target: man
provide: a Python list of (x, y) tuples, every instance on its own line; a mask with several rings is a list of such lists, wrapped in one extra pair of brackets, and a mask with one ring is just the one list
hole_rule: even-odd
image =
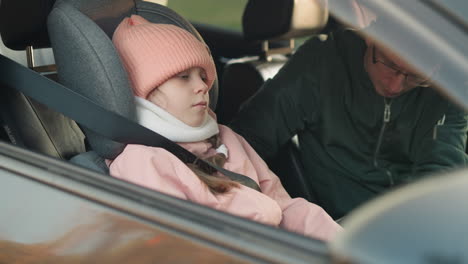
[[(231, 127), (246, 138), (262, 157), (267, 160), (275, 156), (281, 147), (297, 133), (300, 145), (301, 157), (309, 184), (309, 188), (317, 199), (315, 203), (320, 205), (335, 218), (339, 218), (365, 201), (393, 187), (415, 180), (429, 173), (466, 164), (468, 160), (465, 151), (467, 128), (467, 116), (430, 87), (430, 77), (420, 75), (400, 58), (369, 40), (365, 40), (352, 30), (342, 30), (329, 35), (325, 42), (314, 38), (305, 43), (274, 78), (267, 81), (258, 93), (244, 105)], [(439, 69), (434, 64), (434, 73)]]

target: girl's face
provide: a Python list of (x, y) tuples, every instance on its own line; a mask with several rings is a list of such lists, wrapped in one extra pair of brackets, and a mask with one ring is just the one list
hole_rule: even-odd
[(193, 127), (197, 127), (202, 125), (208, 113), (209, 101), (209, 96), (208, 92), (210, 88), (206, 82), (207, 80), (205, 71), (202, 68), (194, 67), (180, 73), (169, 79), (151, 92), (146, 99), (162, 108), (186, 124)]

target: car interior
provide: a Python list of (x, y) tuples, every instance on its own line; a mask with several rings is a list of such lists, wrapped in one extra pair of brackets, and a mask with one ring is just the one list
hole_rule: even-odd
[[(100, 184), (109, 184), (108, 169), (104, 159), (114, 159), (133, 138), (111, 137), (112, 133), (126, 135), (134, 131), (126, 126), (134, 121), (134, 105), (126, 75), (111, 42), (112, 33), (123, 18), (132, 14), (138, 14), (153, 22), (173, 24), (188, 30), (209, 46), (217, 67), (218, 79), (210, 93), (210, 106), (215, 112), (220, 123), (229, 124), (245, 101), (257, 92), (265, 81), (275, 75), (294, 51), (294, 39), (328, 32), (341, 24), (305, 1), (285, 0), (249, 0), (244, 10), (242, 23), (243, 32), (234, 32), (213, 26), (189, 21), (165, 6), (142, 0), (0, 0), (0, 143), (7, 142), (7, 149), (12, 146), (53, 158), (73, 164), (76, 169), (95, 171), (104, 179)], [(426, 255), (425, 243), (415, 242), (413, 232), (418, 231), (422, 234), (420, 241), (434, 242), (434, 227), (429, 219), (436, 219), (440, 224), (438, 239), (448, 247), (443, 253), (440, 246), (435, 252), (442, 255), (430, 255), (429, 262), (458, 262), (453, 256), (453, 240), (460, 246), (467, 243), (452, 239), (463, 233), (457, 228), (466, 222), (467, 215), (464, 206), (466, 176), (460, 172), (454, 182), (430, 181), (424, 190), (432, 192), (429, 201), (424, 199), (427, 193), (419, 193), (421, 200), (414, 200), (417, 189), (406, 189), (394, 196), (394, 201), (380, 200), (358, 213), (371, 217), (371, 221), (364, 217), (359, 217), (349, 224), (348, 235), (332, 246), (332, 250), (344, 252), (349, 256), (361, 251), (366, 256), (356, 256), (357, 259), (371, 259), (370, 263), (405, 255), (393, 253), (407, 251), (413, 254), (420, 247)], [(274, 159), (266, 161), (279, 178), (290, 195), (314, 201), (314, 195), (306, 188), (307, 184), (298, 155), (301, 143), (293, 138)], [(101, 120), (92, 114), (102, 114), (79, 108), (71, 101), (60, 101), (62, 97), (58, 94), (43, 92), (44, 84), (34, 83), (39, 78), (46, 77), (49, 82), (59, 84), (73, 92), (74, 99), (86, 98), (101, 109), (125, 119)], [(294, 263), (277, 261), (274, 257), (290, 244), (307, 252), (316, 250), (320, 258), (328, 257), (328, 248), (321, 244), (315, 249), (303, 240), (295, 241), (278, 230), (276, 238), (284, 236), (288, 244), (265, 253), (273, 263)], [(181, 217), (190, 230), (189, 224), (204, 220), (193, 218), (192, 210)], [(397, 233), (388, 228), (393, 225), (401, 233), (411, 234), (412, 238), (403, 243)], [(103, 136), (95, 127), (84, 124), (112, 124)], [(26, 84), (35, 94), (34, 98), (20, 91), (20, 86)], [(242, 233), (228, 227), (222, 230), (232, 237)], [(445, 211), (439, 211), (436, 218), (433, 214), (435, 204), (442, 204)], [(134, 192), (145, 197), (152, 191), (141, 188)], [(367, 256), (368, 253), (381, 253), (384, 247), (389, 256)], [(297, 254), (303, 263), (310, 263), (307, 255)], [(19, 75), (14, 71), (18, 66), (29, 71)], [(454, 221), (449, 232), (447, 227), (448, 219)], [(115, 203), (121, 202), (117, 197), (123, 193), (115, 192)], [(12, 68), (7, 59), (19, 63)], [(364, 229), (368, 230), (360, 236), (352, 236)], [(94, 123), (78, 122), (85, 119), (94, 120)], [(222, 237), (211, 246), (223, 243)], [(226, 218), (218, 217), (221, 226)], [(263, 228), (254, 225), (252, 231)], [(143, 199), (137, 203), (147, 206)], [(216, 232), (224, 228), (216, 225)], [(413, 205), (404, 198), (413, 199)], [(255, 242), (256, 236), (247, 237)], [(297, 22), (308, 20), (307, 24)], [(369, 245), (376, 247), (369, 251)], [(114, 117), (106, 114), (98, 116)], [(400, 211), (395, 210), (400, 205)]]
[[(0, 7), (1, 38), (7, 50), (18, 50), (26, 55), (26, 66), (41, 75), (45, 76), (90, 99), (97, 104), (130, 120), (134, 120), (134, 107), (126, 75), (111, 42), (112, 33), (123, 17), (136, 13), (153, 22), (174, 24), (183, 27), (205, 41), (211, 49), (217, 66), (218, 80), (210, 91), (211, 107), (216, 113), (220, 123), (227, 124), (235, 115), (242, 103), (255, 93), (266, 79), (271, 78), (287, 60), (294, 50), (294, 38), (316, 34), (324, 27), (327, 21), (327, 13), (317, 11), (317, 7), (303, 2), (292, 1), (248, 1), (243, 14), (243, 33), (238, 34), (202, 24), (192, 24), (167, 7), (146, 1), (112, 0), (68, 0), (28, 1), (28, 8), (22, 1), (2, 0)], [(2, 85), (1, 139), (15, 145), (80, 165), (107, 174), (108, 170), (104, 160), (115, 158), (123, 149), (126, 144), (102, 136), (90, 129), (79, 125), (73, 120), (43, 104), (17, 91), (14, 87)], [(297, 153), (300, 143), (292, 139), (278, 157), (268, 163), (277, 174), (292, 197), (300, 196), (312, 200), (312, 194), (307, 190)], [(48, 55), (51, 64), (36, 66), (35, 58), (51, 47), (54, 53)], [(281, 177), (287, 170), (289, 177)], [(16, 14), (22, 14), (20, 19), (16, 18)], [(9, 56), (18, 61), (18, 56)]]
[[(66, 160), (85, 150), (84, 143), (84, 136), (80, 129), (75, 122), (25, 96), (11, 87), (2, 87), (2, 118), (3, 124), (2, 139), (13, 144), (51, 156)], [(24, 60), (28, 67), (34, 69), (40, 74), (56, 80), (57, 76), (54, 64), (35, 68), (34, 59), (34, 48), (41, 50), (50, 46), (46, 28), (46, 20), (48, 12), (54, 3), (43, 1), (34, 2), (31, 9), (25, 7), (24, 3), (13, 1), (2, 1), (0, 6), (1, 14), (1, 33), (3, 42), (6, 46), (19, 52), (6, 54), (18, 61), (22, 58), (20, 53), (24, 53)], [(23, 14), (25, 19), (22, 23), (12, 25), (11, 19), (13, 14)]]

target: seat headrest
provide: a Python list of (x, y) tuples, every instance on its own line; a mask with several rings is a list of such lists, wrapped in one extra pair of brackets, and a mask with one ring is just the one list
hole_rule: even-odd
[(0, 0), (0, 32), (2, 40), (6, 47), (15, 50), (23, 50), (28, 46), (32, 46), (36, 48), (44, 48), (50, 46), (46, 25), (47, 16), (51, 10), (55, 0), (36, 0), (32, 1), (28, 0)]
[(249, 0), (245, 8), (243, 16), (243, 27), (244, 37), (248, 40), (266, 40), (289, 39), (309, 35), (317, 32), (326, 25), (328, 18), (328, 10), (326, 4), (327, 2), (323, 0)]

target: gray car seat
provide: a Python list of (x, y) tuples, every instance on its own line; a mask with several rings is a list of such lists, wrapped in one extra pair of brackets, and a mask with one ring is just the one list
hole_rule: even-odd
[[(154, 23), (174, 24), (187, 30), (202, 40), (200, 36), (190, 23), (167, 7), (148, 2), (129, 0), (57, 0), (48, 18), (48, 29), (58, 70), (59, 81), (64, 85), (109, 110), (119, 114), (131, 120), (135, 120), (135, 107), (126, 73), (115, 50), (111, 40), (114, 30), (124, 17), (137, 14)], [(113, 159), (121, 153), (126, 144), (113, 141), (95, 133), (91, 129), (83, 128), (92, 151), (73, 157), (72, 162), (107, 173), (107, 168), (103, 159)], [(217, 95), (217, 81), (210, 92), (211, 108), (215, 107)], [(115, 129), (119, 129), (119, 124), (115, 124)], [(154, 48), (158, 48), (156, 42)]]

